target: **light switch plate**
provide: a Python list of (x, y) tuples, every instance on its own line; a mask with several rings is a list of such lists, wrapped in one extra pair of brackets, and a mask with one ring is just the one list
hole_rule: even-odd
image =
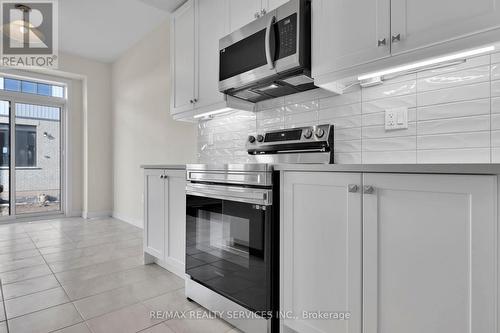
[(389, 109), (385, 110), (385, 130), (389, 130), (408, 129), (408, 108), (404, 107), (399, 107), (401, 108), (397, 108)]

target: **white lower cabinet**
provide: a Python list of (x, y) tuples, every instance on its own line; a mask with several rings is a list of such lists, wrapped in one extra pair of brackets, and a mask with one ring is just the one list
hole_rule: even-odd
[(145, 169), (145, 179), (144, 198), (145, 202), (144, 223), (144, 245), (145, 259), (146, 263), (150, 263), (154, 262), (180, 276), (184, 276), (185, 266), (185, 224), (186, 216), (185, 211), (186, 201), (185, 190), (186, 182), (184, 170), (169, 170)]
[(364, 333), (441, 333), (445, 332), (464, 333), (496, 333), (497, 271), (497, 177), (489, 176), (364, 174), (364, 184), (373, 186), (373, 193), (363, 195), (363, 215)]
[[(350, 184), (361, 186), (361, 174), (284, 172), (284, 188), (282, 202), (283, 217), (281, 227), (281, 266), (281, 309), (286, 316), (283, 322), (283, 332), (299, 332), (322, 333), (345, 332), (352, 333), (361, 332), (362, 244), (361, 195), (347, 191)], [(320, 320), (303, 315), (304, 311), (312, 314), (317, 311), (328, 312), (351, 312), (351, 320)]]
[[(282, 332), (319, 333), (355, 332), (372, 333), (456, 333), (497, 333), (498, 267), (497, 177), (476, 175), (386, 174), (351, 174), (320, 172), (284, 172), (283, 177), (282, 207), (281, 310), (293, 312), (298, 318), (282, 320)], [(350, 321), (304, 319), (301, 311), (351, 311)]]

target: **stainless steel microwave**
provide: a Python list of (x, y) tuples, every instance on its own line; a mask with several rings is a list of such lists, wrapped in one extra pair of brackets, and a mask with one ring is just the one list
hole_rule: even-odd
[(225, 37), (219, 41), (219, 90), (224, 93), (251, 102), (257, 102), (316, 88), (311, 76), (311, 0), (292, 0)]

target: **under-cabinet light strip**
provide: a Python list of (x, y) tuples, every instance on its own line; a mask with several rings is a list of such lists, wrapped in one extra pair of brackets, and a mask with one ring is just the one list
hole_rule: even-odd
[(391, 68), (377, 72), (367, 74), (359, 76), (358, 79), (360, 81), (366, 80), (391, 74), (413, 70), (437, 64), (454, 60), (466, 58), (477, 55), (494, 51), (496, 47), (492, 45), (487, 47), (480, 48), (436, 58), (431, 59), (406, 65)]

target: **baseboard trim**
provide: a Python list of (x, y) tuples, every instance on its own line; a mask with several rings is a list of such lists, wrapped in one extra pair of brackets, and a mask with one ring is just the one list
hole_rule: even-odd
[(103, 218), (107, 218), (112, 216), (112, 213), (108, 211), (98, 212), (88, 212), (84, 211), (82, 215), (82, 217), (86, 219)]
[(151, 256), (156, 264), (165, 269), (178, 276), (183, 279), (186, 279), (185, 266), (184, 264), (172, 259), (167, 259), (167, 261), (162, 260), (157, 258), (153, 256)]
[(137, 219), (131, 218), (128, 216), (115, 212), (114, 211), (111, 215), (112, 217), (127, 223), (140, 228), (142, 229), (144, 228), (143, 223), (144, 222), (140, 219)]
[(69, 213), (68, 212), (67, 217), (83, 217), (83, 212), (81, 211), (73, 211)]

